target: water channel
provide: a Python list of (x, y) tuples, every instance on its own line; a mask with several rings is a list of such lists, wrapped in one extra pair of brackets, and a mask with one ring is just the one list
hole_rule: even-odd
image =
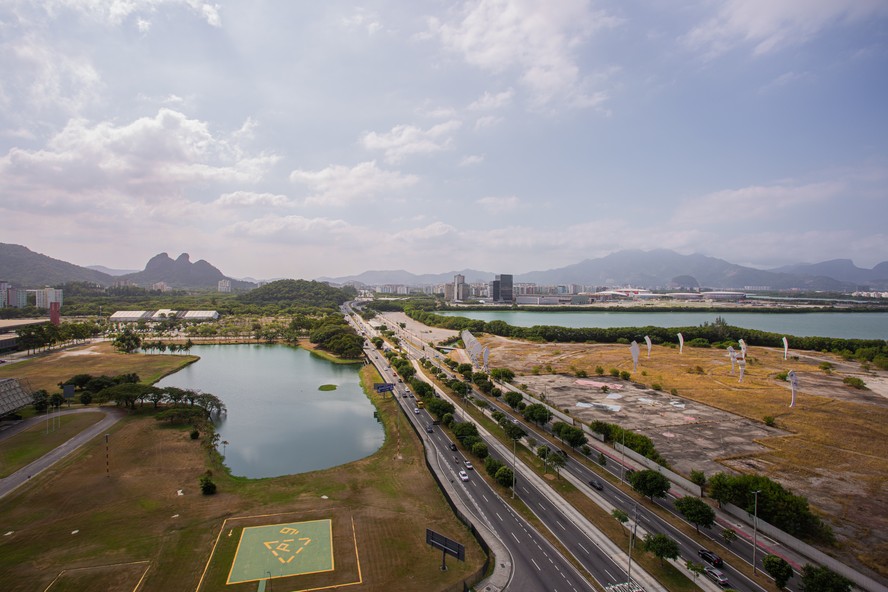
[[(199, 390), (219, 396), (227, 408), (227, 414), (216, 424), (221, 441), (229, 442), (224, 447), (225, 463), (234, 475), (255, 478), (271, 477), (306, 472), (335, 466), (366, 457), (379, 449), (384, 441), (384, 430), (373, 415), (375, 410), (359, 384), (359, 365), (336, 365), (302, 349), (279, 345), (239, 344), (235, 345), (195, 345), (190, 352), (202, 359), (157, 382), (158, 387), (173, 386)], [(319, 387), (326, 384), (336, 385), (336, 390), (320, 391)]]
[(529, 327), (537, 325), (547, 325), (580, 328), (585, 327), (609, 328), (654, 326), (665, 327), (679, 327), (698, 326), (706, 322), (713, 323), (717, 317), (723, 318), (729, 325), (787, 335), (888, 340), (888, 313), (882, 312), (804, 312), (771, 313), (734, 311), (724, 312), (654, 312), (573, 311), (557, 312), (512, 311), (489, 311), (467, 310), (439, 312), (438, 314), (453, 316), (462, 316), (487, 322), (499, 320), (514, 326)]

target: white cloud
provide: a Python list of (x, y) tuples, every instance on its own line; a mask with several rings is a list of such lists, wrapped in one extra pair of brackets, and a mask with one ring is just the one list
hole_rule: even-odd
[(464, 167), (477, 165), (482, 163), (485, 159), (484, 155), (468, 155), (460, 159), (459, 166)]
[(722, 4), (716, 15), (694, 28), (681, 39), (693, 49), (704, 50), (711, 58), (738, 46), (752, 45), (754, 54), (760, 55), (775, 51), (786, 46), (804, 43), (827, 28), (859, 21), (872, 17), (888, 15), (888, 3), (881, 0), (730, 0)]
[(91, 19), (111, 25), (120, 25), (132, 15), (153, 14), (165, 6), (182, 6), (199, 16), (211, 26), (220, 27), (222, 23), (218, 4), (212, 4), (196, 0), (43, 0), (42, 4), (47, 13), (53, 16), (57, 15), (64, 10), (72, 10), (78, 12)]
[(250, 183), (259, 181), (277, 160), (275, 155), (248, 155), (236, 142), (213, 134), (206, 123), (168, 109), (160, 109), (155, 117), (144, 117), (123, 125), (106, 122), (92, 124), (82, 119), (73, 119), (41, 149), (31, 150), (13, 148), (0, 159), (0, 182), (8, 195), (22, 198), (22, 206), (53, 203), (56, 208), (91, 202), (115, 203), (114, 207), (124, 209), (134, 200), (147, 200), (168, 209), (169, 202), (181, 199), (193, 185), (214, 182)]
[(372, 35), (382, 29), (382, 24), (378, 15), (362, 8), (356, 8), (352, 14), (342, 19), (342, 23), (347, 29), (354, 30), (364, 30), (368, 35)]
[(514, 95), (514, 90), (510, 88), (505, 91), (494, 94), (486, 91), (483, 95), (469, 105), (468, 110), (492, 110), (502, 108), (510, 103)]
[(518, 70), (522, 83), (530, 90), (535, 106), (543, 106), (555, 99), (576, 106), (598, 105), (605, 96), (595, 93), (588, 93), (575, 56), (578, 47), (597, 31), (617, 26), (620, 20), (602, 11), (591, 10), (587, 0), (566, 0), (555, 3), (541, 3), (530, 0), (481, 0), (464, 4), (457, 19), (446, 23), (434, 17), (428, 21), (431, 35), (440, 39), (446, 48), (459, 54), (470, 64), (495, 73)]
[(268, 216), (245, 221), (237, 222), (223, 229), (224, 233), (231, 235), (246, 236), (256, 239), (283, 241), (291, 243), (317, 243), (321, 241), (328, 242), (332, 233), (341, 236), (355, 234), (354, 229), (348, 222), (339, 219), (319, 218), (309, 218), (297, 215), (289, 216)]
[(474, 130), (477, 131), (494, 126), (504, 120), (500, 117), (489, 115), (478, 118), (475, 122), (474, 126)]
[(418, 154), (428, 154), (449, 149), (452, 143), (452, 136), (462, 125), (460, 121), (454, 119), (433, 126), (427, 130), (409, 125), (397, 125), (388, 133), (367, 132), (362, 138), (361, 142), (365, 148), (372, 150), (382, 150), (385, 156), (385, 160), (390, 163), (397, 163), (402, 161), (405, 157)]
[(396, 171), (389, 171), (378, 168), (375, 161), (367, 161), (350, 168), (340, 165), (332, 165), (318, 171), (294, 170), (290, 175), (290, 181), (305, 185), (314, 193), (305, 200), (307, 204), (343, 206), (356, 201), (371, 200), (384, 193), (398, 191), (413, 185), (418, 181), (418, 176), (406, 175)]
[(459, 235), (459, 231), (454, 227), (448, 224), (441, 222), (434, 222), (426, 226), (408, 229), (391, 234), (390, 242), (396, 245), (402, 244), (405, 242), (412, 247), (424, 243), (433, 243), (440, 246), (440, 240)]
[(517, 209), (522, 206), (520, 198), (513, 196), (506, 196), (500, 197), (488, 196), (478, 200), (475, 202), (488, 212), (492, 214), (500, 213)]
[(788, 184), (764, 186), (751, 186), (738, 189), (718, 191), (698, 198), (687, 200), (679, 206), (672, 221), (681, 224), (708, 224), (724, 222), (771, 219), (780, 212), (793, 208), (820, 203), (840, 196), (844, 185), (834, 182), (824, 182), (797, 186)]
[(224, 207), (244, 207), (261, 206), (290, 207), (296, 205), (296, 202), (283, 195), (268, 193), (259, 193), (247, 191), (237, 191), (223, 194), (212, 203)]

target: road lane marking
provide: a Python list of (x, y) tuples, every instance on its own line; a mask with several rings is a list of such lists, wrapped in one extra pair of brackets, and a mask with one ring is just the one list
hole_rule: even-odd
[(538, 571), (542, 571), (540, 567), (532, 557), (531, 560), (534, 565), (538, 570)]
[(581, 543), (577, 543), (580, 548), (587, 554), (589, 554), (589, 552)]
[(510, 533), (516, 541), (516, 542), (520, 543), (521, 542), (514, 533), (510, 531)]

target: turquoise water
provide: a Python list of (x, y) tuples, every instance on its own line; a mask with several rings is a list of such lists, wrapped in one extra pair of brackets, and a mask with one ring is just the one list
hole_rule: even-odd
[(888, 340), (888, 313), (819, 313), (701, 312), (648, 312), (574, 311), (566, 312), (498, 311), (448, 311), (437, 314), (452, 316), (462, 316), (487, 322), (500, 320), (514, 326), (529, 327), (537, 325), (551, 325), (577, 328), (586, 327), (608, 328), (653, 326), (670, 327), (700, 326), (705, 322), (712, 322), (718, 317), (723, 318), (729, 325), (787, 335)]
[[(196, 389), (219, 396), (227, 407), (227, 414), (216, 425), (221, 440), (229, 443), (224, 447), (225, 463), (234, 475), (254, 478), (271, 477), (328, 468), (366, 457), (379, 449), (384, 441), (384, 431), (374, 416), (375, 409), (360, 387), (358, 373), (360, 365), (336, 365), (301, 349), (278, 345), (241, 344), (237, 345), (197, 345), (189, 352), (200, 357), (199, 361), (161, 380), (157, 385)], [(331, 391), (318, 391), (322, 384), (336, 384), (338, 389)]]

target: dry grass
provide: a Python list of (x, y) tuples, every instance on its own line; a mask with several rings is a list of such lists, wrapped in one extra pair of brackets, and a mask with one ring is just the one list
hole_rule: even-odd
[[(649, 360), (644, 347), (639, 366), (630, 379), (647, 387), (658, 383), (666, 393), (673, 389), (682, 397), (760, 422), (768, 415), (792, 435), (758, 440), (765, 447), (758, 453), (719, 460), (735, 471), (763, 473), (809, 499), (813, 508), (830, 522), (840, 539), (840, 548), (828, 550), (852, 564), (857, 562), (883, 575), (888, 575), (888, 510), (888, 456), (883, 453), (888, 440), (888, 399), (872, 392), (858, 391), (842, 384), (844, 376), (862, 376), (860, 368), (829, 355), (817, 353), (783, 361), (783, 351), (751, 347), (745, 377), (741, 384), (724, 350), (686, 347), (680, 356), (677, 348), (655, 346)], [(596, 367), (632, 371), (632, 361), (627, 346), (578, 344), (535, 344), (521, 343), (487, 336), (483, 342), (491, 347), (491, 366), (511, 368), (520, 375), (543, 371), (550, 364), (554, 373), (572, 374), (583, 369), (592, 377)], [(791, 396), (788, 383), (775, 378), (778, 373), (795, 369), (801, 387), (795, 408), (788, 408)], [(817, 367), (823, 360), (834, 364), (837, 370), (829, 377)], [(874, 384), (881, 378), (871, 377)]]
[(44, 389), (51, 393), (60, 391), (58, 384), (77, 374), (106, 375), (112, 376), (125, 373), (136, 372), (144, 383), (153, 383), (187, 364), (198, 360), (198, 356), (188, 355), (157, 355), (125, 354), (117, 352), (108, 341), (37, 356), (25, 361), (3, 365), (0, 369), (0, 378), (11, 378), (26, 379), (33, 390)]

